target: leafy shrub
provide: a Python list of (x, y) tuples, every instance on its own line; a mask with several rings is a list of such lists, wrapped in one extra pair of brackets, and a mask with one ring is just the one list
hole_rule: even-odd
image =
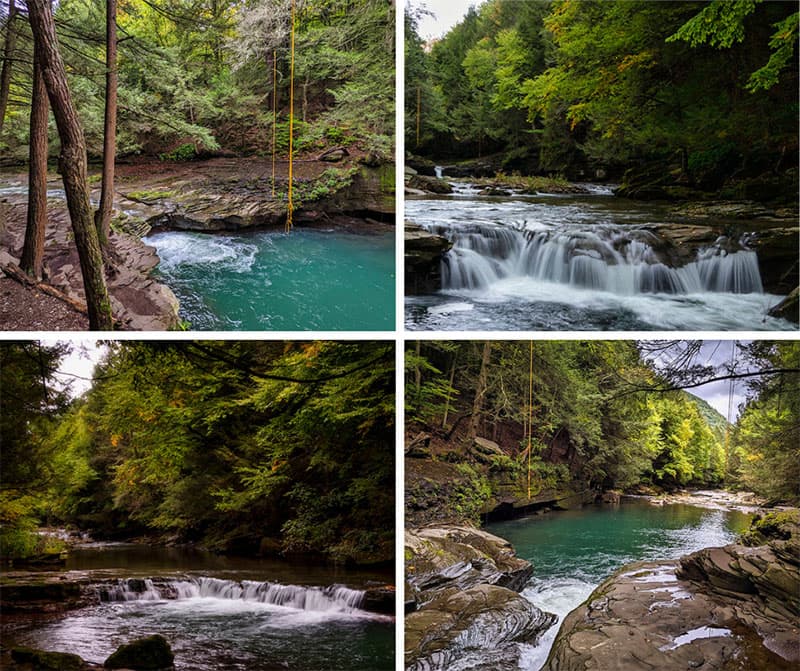
[(197, 157), (197, 153), (195, 145), (192, 143), (183, 143), (170, 152), (159, 154), (159, 159), (162, 161), (188, 161)]

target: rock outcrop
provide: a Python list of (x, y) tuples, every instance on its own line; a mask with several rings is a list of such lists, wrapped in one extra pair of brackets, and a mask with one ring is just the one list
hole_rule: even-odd
[(441, 257), (451, 248), (452, 243), (443, 237), (426, 231), (417, 225), (406, 222), (405, 227), (405, 248), (404, 255), (405, 277), (405, 289), (406, 295), (417, 295), (434, 293), (441, 289)]
[(542, 633), (554, 623), (555, 616), (541, 611), (519, 594), (533, 573), (532, 564), (516, 556), (511, 545), (505, 540), (468, 525), (440, 525), (407, 530), (405, 535), (406, 589), (405, 655), (407, 668), (416, 671), (453, 668), (456, 661), (466, 668), (498, 671), (517, 668), (519, 651), (515, 642), (534, 643)]
[(463, 664), (472, 656), (468, 668), (496, 671), (518, 668), (515, 642), (524, 642), (534, 644), (545, 630), (555, 622), (555, 616), (541, 611), (520, 595), (506, 588), (493, 585), (482, 584), (463, 590), (449, 587), (441, 592), (421, 610), (405, 617), (405, 649), (407, 670), (414, 671), (434, 669), (451, 669), (456, 661)]
[(700, 668), (794, 670), (800, 662), (800, 542), (797, 511), (776, 518), (768, 516), (755, 527), (758, 533), (745, 542), (767, 541), (761, 545), (732, 544), (723, 548), (707, 548), (676, 561), (639, 563), (622, 568), (598, 587), (587, 601), (566, 617), (543, 670), (548, 671), (584, 671), (588, 669), (664, 670)]

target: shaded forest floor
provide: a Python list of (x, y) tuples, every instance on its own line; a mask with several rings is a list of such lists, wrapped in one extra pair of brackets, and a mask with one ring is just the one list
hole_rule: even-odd
[[(287, 205), (288, 161), (276, 161), (273, 196), (273, 164), (270, 158), (216, 158), (211, 160), (177, 163), (143, 159), (116, 166), (114, 230), (111, 240), (113, 268), (106, 273), (117, 327), (124, 330), (165, 330), (178, 326), (177, 302), (170, 290), (149, 277), (158, 260), (154, 250), (140, 241), (154, 223), (168, 228), (186, 221), (185, 228), (209, 232), (245, 228), (274, 228), (284, 225)], [(45, 244), (45, 282), (69, 298), (70, 302), (45, 294), (36, 286), (24, 286), (0, 272), (0, 329), (20, 331), (59, 330), (85, 330), (89, 320), (69, 302), (84, 303), (82, 278), (60, 177), (52, 173), (48, 180), (48, 225)], [(345, 216), (355, 189), (349, 189), (349, 179), (359, 170), (361, 155), (348, 155), (340, 163), (304, 158), (293, 163), (293, 174), (298, 224), (334, 226), (357, 234), (388, 230), (392, 214), (384, 205), (391, 194), (382, 184), (371, 190), (357, 183), (360, 196), (352, 205), (353, 211), (367, 213), (362, 217)], [(0, 172), (0, 269), (19, 262), (23, 245), (27, 208), (27, 174), (20, 171)], [(96, 170), (91, 171), (93, 205), (99, 200), (99, 181)]]

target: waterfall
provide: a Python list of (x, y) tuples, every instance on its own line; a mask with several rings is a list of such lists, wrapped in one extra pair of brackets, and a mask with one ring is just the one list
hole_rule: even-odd
[(610, 292), (618, 295), (659, 294), (691, 294), (707, 292), (720, 292), (742, 294), (763, 293), (756, 253), (744, 247), (734, 252), (723, 250), (721, 241), (698, 251), (694, 259), (679, 267), (672, 267), (665, 252), (659, 250), (665, 245), (655, 234), (645, 229), (633, 229), (601, 224), (591, 229), (549, 229), (533, 231), (511, 226), (466, 224), (456, 226), (441, 224), (426, 226), (431, 232), (448, 237), (453, 243), (453, 249), (443, 258), (442, 275), (444, 289), (484, 289), (503, 279), (526, 277), (576, 288)]
[(193, 577), (180, 580), (138, 579), (119, 579), (115, 585), (101, 587), (98, 591), (101, 601), (124, 601), (211, 598), (262, 603), (309, 611), (351, 613), (360, 609), (366, 595), (363, 591), (351, 589), (342, 585), (333, 585), (325, 587), (286, 585), (275, 583), (244, 580), (239, 582), (208, 577)]
[(441, 166), (436, 166), (434, 167), (435, 175), (437, 178), (442, 179), (443, 177), (443, 167)]

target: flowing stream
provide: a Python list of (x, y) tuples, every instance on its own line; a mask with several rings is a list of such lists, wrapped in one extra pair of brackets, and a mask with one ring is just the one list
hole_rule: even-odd
[[(797, 328), (785, 320), (769, 317), (766, 312), (783, 297), (764, 293), (755, 252), (748, 248), (748, 234), (733, 233), (697, 250), (690, 259), (677, 263), (655, 227), (676, 220), (658, 206), (615, 199), (608, 187), (593, 185), (588, 194), (481, 196), (476, 186), (457, 182), (453, 196), (406, 199), (405, 217), (431, 232), (447, 238), (454, 244), (442, 262), (442, 291), (434, 295), (408, 297), (406, 320), (408, 329), (455, 330), (793, 330)], [(725, 223), (731, 231), (736, 222), (703, 222)]]
[(394, 328), (394, 234), (365, 235), (316, 230), (296, 229), (290, 235), (272, 231), (212, 235), (190, 232), (159, 232), (144, 238), (144, 242), (155, 247), (161, 260), (155, 275), (173, 290), (180, 303), (180, 317), (191, 324), (192, 330), (382, 330)]
[(69, 559), (67, 577), (90, 576), (101, 604), (68, 612), (62, 617), (16, 621), (7, 635), (11, 642), (48, 650), (74, 652), (89, 661), (101, 663), (122, 643), (158, 632), (171, 641), (177, 671), (245, 670), (250, 671), (352, 669), (356, 671), (394, 670), (394, 619), (361, 609), (366, 584), (392, 582), (391, 575), (267, 561), (219, 557), (192, 550), (120, 545), (76, 550)]
[(626, 501), (618, 505), (591, 506), (580, 509), (489, 524), (485, 529), (510, 541), (519, 555), (534, 565), (534, 575), (522, 594), (538, 607), (558, 615), (558, 622), (545, 633), (537, 646), (523, 645), (520, 667), (526, 671), (539, 671), (546, 660), (561, 623), (566, 615), (584, 601), (599, 584), (613, 572), (624, 565), (635, 561), (673, 559), (706, 547), (722, 546), (733, 542), (737, 535), (748, 528), (751, 516), (740, 512), (708, 509), (680, 504), (658, 506), (636, 501)]

